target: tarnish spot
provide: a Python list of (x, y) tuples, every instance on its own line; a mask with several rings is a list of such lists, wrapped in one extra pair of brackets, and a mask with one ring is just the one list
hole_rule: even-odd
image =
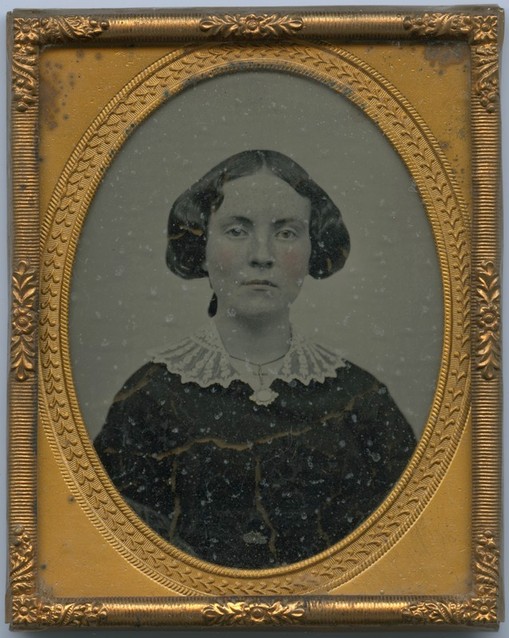
[(61, 121), (69, 119), (69, 113), (67, 109), (67, 102), (69, 94), (76, 89), (76, 83), (80, 76), (73, 72), (66, 73), (62, 64), (53, 62), (47, 60), (43, 66), (44, 82), (41, 82), (40, 88), (41, 114), (45, 125), (51, 130), (56, 129)]
[(469, 50), (467, 45), (461, 42), (456, 43), (446, 42), (429, 42), (425, 48), (425, 58), (430, 62), (432, 66), (442, 67), (446, 67), (451, 65), (462, 64), (468, 59)]

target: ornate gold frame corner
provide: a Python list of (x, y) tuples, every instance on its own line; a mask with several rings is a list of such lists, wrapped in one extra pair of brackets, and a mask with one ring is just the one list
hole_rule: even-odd
[[(502, 619), (500, 573), (501, 497), (500, 228), (500, 149), (499, 58), (503, 16), (499, 8), (488, 6), (447, 10), (388, 9), (372, 13), (348, 8), (276, 10), (180, 11), (161, 10), (149, 16), (132, 12), (101, 12), (93, 14), (17, 11), (9, 15), (11, 87), (10, 118), (12, 237), (12, 308), (9, 395), (9, 546), (10, 564), (7, 615), (13, 629), (146, 625), (153, 627), (298, 627), (403, 626), (496, 628)], [(471, 586), (468, 595), (339, 595), (332, 591), (341, 584), (345, 568), (325, 556), (321, 573), (312, 565), (297, 573), (239, 575), (210, 572), (206, 588), (196, 575), (201, 567), (185, 563), (187, 581), (173, 577), (182, 559), (160, 549), (159, 540), (146, 531), (147, 552), (162, 552), (160, 562), (144, 569), (138, 550), (116, 536), (108, 541), (121, 556), (133, 555), (129, 565), (161, 584), (169, 583), (170, 595), (128, 599), (115, 596), (56, 598), (43, 586), (38, 558), (39, 522), (38, 491), (44, 488), (45, 474), (38, 471), (37, 434), (45, 433), (70, 492), (96, 527), (107, 528), (106, 518), (83, 497), (87, 480), (94, 490), (103, 479), (99, 464), (79, 464), (90, 452), (69, 420), (77, 399), (66, 396), (65, 326), (59, 324), (68, 304), (69, 267), (62, 254), (72, 260), (84, 213), (108, 160), (98, 160), (86, 182), (79, 182), (83, 198), (74, 207), (68, 203), (69, 185), (85, 178), (72, 176), (83, 168), (85, 149), (99, 129), (111, 157), (127, 138), (108, 134), (107, 117), (117, 117), (116, 104), (129, 98), (136, 107), (139, 91), (153, 76), (141, 75), (102, 110), (74, 150), (45, 210), (41, 207), (38, 139), (41, 86), (40, 57), (46, 48), (152, 46), (168, 47), (169, 52), (156, 69), (158, 73), (170, 68), (175, 55), (192, 67), (196, 49), (207, 62), (228, 65), (232, 54), (242, 61), (245, 51), (257, 50), (257, 64), (273, 64), (276, 52), (282, 71), (300, 63), (299, 48), (307, 47), (306, 56), (315, 78), (327, 67), (343, 91), (337, 58), (351, 71), (350, 84), (366, 70), (350, 55), (339, 52), (342, 45), (355, 41), (372, 44), (393, 42), (406, 45), (460, 43), (468, 47), (470, 71), (469, 159), (472, 178), (471, 204), (466, 204), (456, 193), (446, 162), (412, 105), (397, 96), (392, 126), (404, 128), (413, 150), (398, 147), (397, 139), (389, 137), (409, 166), (423, 176), (418, 186), (425, 202), (438, 210), (436, 224), (445, 239), (437, 248), (443, 267), (448, 326), (450, 366), (442, 369), (442, 393), (447, 409), (436, 411), (436, 424), (429, 427), (429, 444), (404, 480), (422, 487), (423, 503), (429, 501), (443, 478), (467, 423), (471, 420)], [(356, 538), (344, 560), (372, 566), (379, 556), (365, 547), (391, 535), (370, 521), (363, 533), (373, 535), (365, 542)], [(113, 496), (101, 504), (125, 520), (126, 537), (136, 538), (141, 529)], [(143, 103), (137, 123), (165, 99), (163, 86), (152, 104)], [(386, 125), (364, 105), (376, 97), (359, 92), (358, 102), (382, 128)], [(403, 486), (386, 507), (406, 506)], [(373, 74), (370, 86), (394, 96), (383, 81)], [(192, 70), (196, 78), (216, 73), (212, 68)], [(291, 43), (291, 61), (281, 51)], [(436, 477), (430, 470), (429, 459), (438, 466)], [(417, 155), (428, 168), (416, 169)], [(298, 585), (304, 572), (308, 589)]]

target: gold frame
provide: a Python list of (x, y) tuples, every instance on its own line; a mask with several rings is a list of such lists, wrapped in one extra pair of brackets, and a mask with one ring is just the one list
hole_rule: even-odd
[[(100, 12), (95, 15), (17, 11), (10, 15), (12, 89), (11, 102), (12, 305), (10, 391), (10, 562), (8, 618), (14, 628), (78, 626), (289, 626), (322, 628), (357, 625), (446, 626), (496, 627), (501, 619), (499, 570), (501, 484), (501, 378), (499, 316), (500, 307), (499, 190), (500, 177), (498, 64), (502, 15), (496, 7), (462, 7), (458, 13), (415, 9), (388, 9), (374, 13), (345, 9), (274, 11), (157, 11), (149, 17), (128, 12)], [(442, 275), (445, 316), (442, 367), (428, 424), (412, 462), (385, 503), (343, 542), (316, 557), (289, 567), (248, 572), (212, 567), (171, 548), (139, 521), (113, 490), (87, 439), (70, 375), (67, 323), (70, 274), (81, 225), (102, 174), (133, 128), (188, 81), (232, 71), (247, 63), (318, 79), (346, 95), (376, 122), (408, 165), (433, 226)], [(40, 124), (39, 105), (45, 82), (39, 62), (45, 50), (90, 46), (121, 49), (134, 38), (139, 46), (167, 47), (167, 53), (142, 67), (86, 125), (49, 197), (35, 152)], [(471, 483), (469, 588), (446, 595), (426, 595), (426, 582), (415, 593), (341, 594), (341, 585), (368, 571), (404, 537), (430, 503), (439, 502), (438, 489), (461, 480), (450, 468), (461, 444)], [(377, 45), (393, 42), (412, 44), (443, 43), (468, 47), (470, 68), (469, 152), (459, 162), (471, 174), (473, 187), (457, 184), (448, 158), (417, 111), (375, 65), (365, 63), (347, 48), (355, 41)], [(78, 533), (91, 526), (127, 566), (170, 592), (166, 596), (151, 594), (131, 598), (112, 595), (60, 597), (50, 593), (42, 574), (38, 551), (43, 519), (55, 530), (56, 511), (46, 511), (41, 492), (57, 476), (64, 480), (68, 492), (84, 513)], [(451, 566), (435, 557), (436, 573)], [(51, 454), (56, 468), (48, 469)]]

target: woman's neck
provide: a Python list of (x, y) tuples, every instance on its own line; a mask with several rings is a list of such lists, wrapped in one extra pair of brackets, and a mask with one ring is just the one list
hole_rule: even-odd
[(290, 347), (292, 335), (288, 312), (281, 316), (266, 318), (241, 319), (218, 313), (214, 319), (215, 324), (223, 344), (228, 354), (233, 357), (257, 364), (267, 363), (285, 355)]

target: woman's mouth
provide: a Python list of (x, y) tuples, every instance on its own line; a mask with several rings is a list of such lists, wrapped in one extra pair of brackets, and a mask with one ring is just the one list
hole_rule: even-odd
[(256, 279), (254, 280), (250, 280), (245, 282), (244, 281), (242, 285), (248, 286), (252, 286), (257, 287), (255, 286), (266, 287), (272, 287), (276, 288), (278, 286), (272, 282), (268, 280), (260, 280)]

